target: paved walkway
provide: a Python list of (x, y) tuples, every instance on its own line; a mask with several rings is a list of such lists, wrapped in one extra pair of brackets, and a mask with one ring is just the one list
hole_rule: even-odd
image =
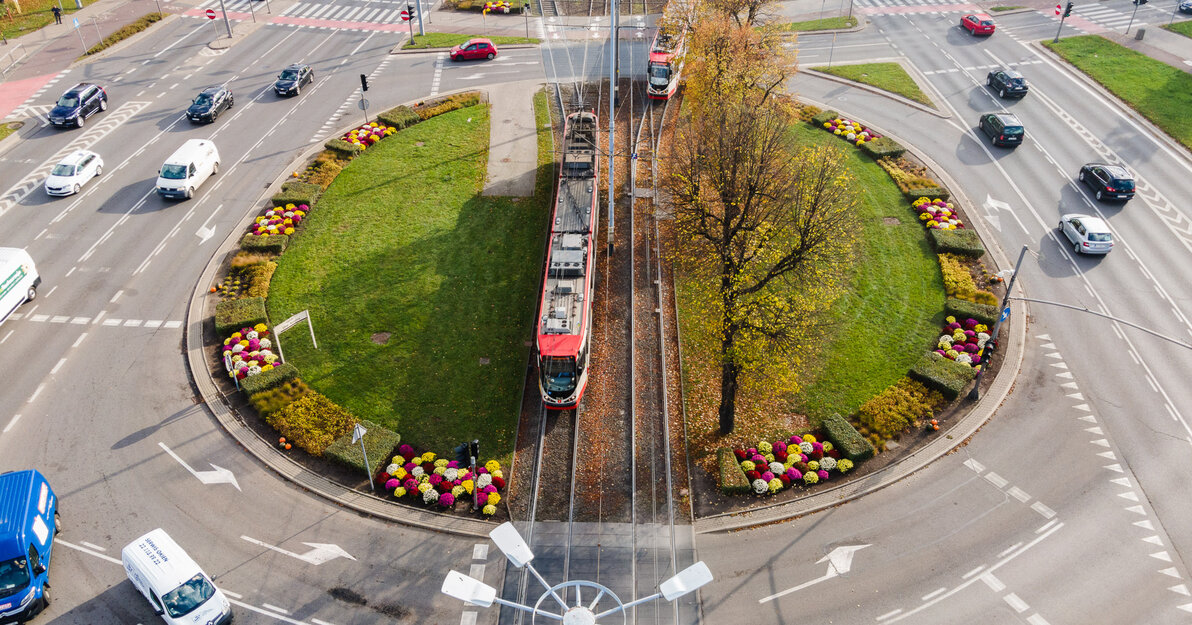
[(528, 197), (534, 194), (537, 165), (537, 137), (533, 106), (533, 97), (540, 83), (536, 81), (495, 84), (487, 88), (491, 107), (488, 179), (483, 194), (490, 196), (505, 196)]

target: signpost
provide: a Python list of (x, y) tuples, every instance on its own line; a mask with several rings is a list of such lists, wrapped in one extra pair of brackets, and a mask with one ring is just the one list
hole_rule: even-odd
[(280, 334), (284, 331), (305, 320), (308, 324), (309, 329), (313, 346), (317, 349), (317, 344), (311, 323), (309, 317), (309, 310), (302, 310), (274, 327), (274, 339), (278, 351), (278, 355), (282, 362), (286, 362), (280, 342)]
[(87, 50), (83, 36), (81, 32), (79, 20), (76, 16), (73, 20), (73, 26), (80, 38), (81, 45), (85, 54)]
[(367, 433), (367, 429), (358, 423), (354, 426), (352, 443), (360, 442), (362, 452), (371, 489), (375, 493), (375, 486), (368, 460), (367, 453), (363, 440), (363, 436)]
[(1062, 11), (1062, 7), (1061, 4), (1057, 4), (1055, 7), (1055, 15), (1059, 17)]
[(408, 22), (410, 27), (410, 37), (411, 43), (414, 43), (415, 39), (413, 28), (413, 22), (412, 20), (414, 12), (414, 7), (411, 5), (407, 5), (400, 13), (401, 18), (404, 22)]

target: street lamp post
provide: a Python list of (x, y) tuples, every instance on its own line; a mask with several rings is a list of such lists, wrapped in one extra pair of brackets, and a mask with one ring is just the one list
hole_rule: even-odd
[[(624, 604), (610, 589), (598, 583), (581, 580), (568, 581), (552, 586), (531, 565), (534, 555), (512, 523), (507, 522), (490, 532), (490, 537), (515, 568), (527, 568), (546, 589), (532, 607), (497, 597), (495, 588), (471, 577), (453, 570), (448, 573), (441, 588), (442, 593), (480, 607), (490, 607), (493, 603), (532, 613), (532, 624), (541, 616), (545, 620), (560, 621), (567, 625), (596, 625), (601, 618), (620, 613), (622, 623), (627, 621), (626, 609), (661, 598), (671, 602), (709, 583), (714, 578), (706, 564), (700, 561), (660, 584), (656, 593)], [(574, 591), (575, 605), (568, 605), (559, 592)], [(585, 589), (590, 600), (584, 604)], [(602, 601), (608, 607), (600, 610)]]
[[(1028, 248), (1024, 243), (1021, 249), (1008, 283), (998, 313), (998, 317), (991, 331), (989, 340), (985, 342), (987, 346), (996, 342), (1003, 320), (1009, 316), (1009, 305), (1011, 293), (1021, 265)], [(971, 401), (979, 399), (980, 380), (986, 366), (982, 366), (977, 372), (974, 385), (968, 397)]]

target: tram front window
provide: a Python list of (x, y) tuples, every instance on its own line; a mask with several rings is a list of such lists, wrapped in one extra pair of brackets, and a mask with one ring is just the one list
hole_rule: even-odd
[(572, 357), (543, 357), (540, 363), (543, 385), (546, 391), (552, 395), (567, 396), (577, 387), (576, 360)]
[(657, 87), (664, 87), (668, 85), (671, 73), (668, 65), (662, 64), (651, 64), (649, 68), (648, 78), (651, 85)]

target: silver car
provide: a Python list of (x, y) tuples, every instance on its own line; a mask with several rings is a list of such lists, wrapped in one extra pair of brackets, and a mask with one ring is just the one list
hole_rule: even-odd
[(103, 162), (100, 156), (93, 152), (85, 150), (77, 150), (66, 157), (52, 169), (44, 184), (46, 193), (53, 196), (71, 195), (79, 192), (84, 184), (94, 177), (99, 176), (102, 172)]
[(1072, 244), (1075, 252), (1079, 254), (1107, 254), (1113, 249), (1113, 235), (1105, 222), (1097, 217), (1081, 214), (1065, 214), (1060, 219), (1059, 228)]

